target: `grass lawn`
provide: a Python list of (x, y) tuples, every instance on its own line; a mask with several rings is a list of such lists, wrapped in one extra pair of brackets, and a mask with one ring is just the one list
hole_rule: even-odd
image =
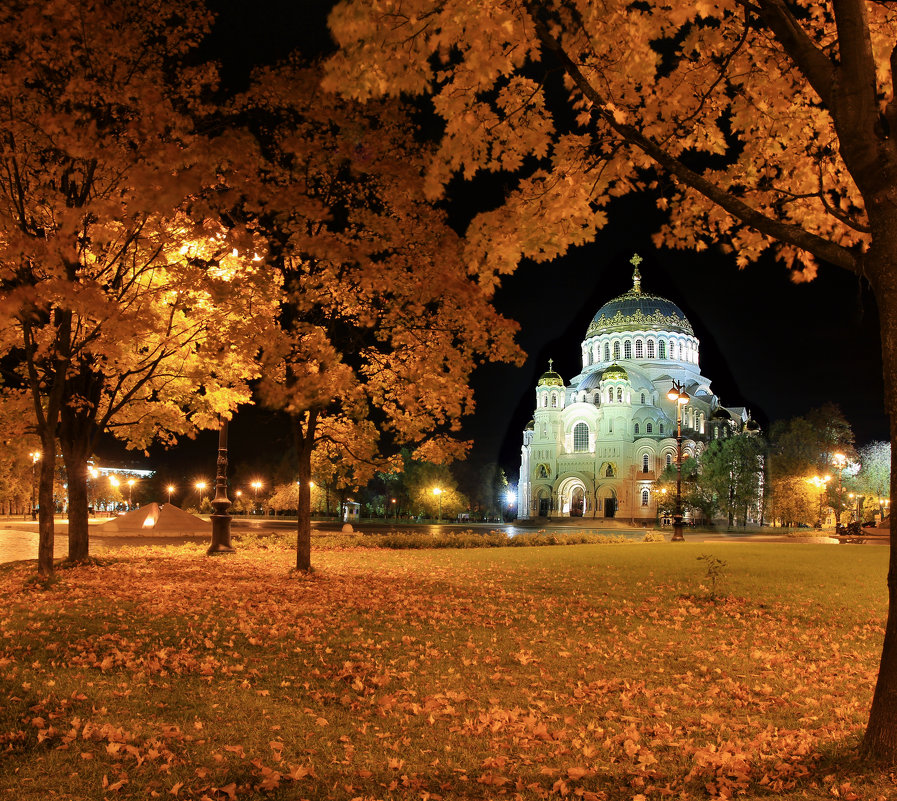
[[(748, 799), (888, 799), (897, 796), (897, 775), (868, 768), (854, 758), (871, 697), (883, 632), (887, 548), (838, 545), (654, 543), (462, 550), (331, 550), (312, 553), (317, 572), (308, 577), (290, 573), (294, 552), (252, 545), (229, 557), (206, 558), (199, 547), (119, 551), (102, 565), (62, 569), (48, 590), (32, 581), (33, 563), (0, 568), (0, 798), (21, 799), (437, 799), (513, 797), (597, 800), (736, 797)], [(704, 554), (722, 560), (714, 597)]]

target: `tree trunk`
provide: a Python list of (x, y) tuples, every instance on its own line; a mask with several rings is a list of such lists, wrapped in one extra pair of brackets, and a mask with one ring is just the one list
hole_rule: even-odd
[(298, 474), (297, 543), (296, 570), (311, 573), (311, 520), (310, 507), (311, 457), (314, 444), (316, 413), (307, 413), (304, 426), (300, 420), (295, 420), (295, 435), (298, 458)]
[(39, 525), (38, 558), (38, 572), (40, 576), (47, 577), (52, 576), (54, 567), (54, 516), (55, 507), (53, 494), (55, 471), (55, 438), (42, 438), (42, 455), (38, 489)]
[[(888, 612), (879, 670), (862, 749), (867, 756), (890, 763), (897, 763), (897, 533), (892, 523), (890, 531), (890, 547), (888, 579)], [(897, 498), (897, 398), (897, 306), (897, 213), (894, 213), (890, 247), (883, 248), (886, 255), (877, 265), (872, 260), (870, 251), (870, 265), (878, 268), (869, 272), (878, 305), (881, 321), (885, 406), (890, 421), (891, 451), (891, 498)], [(888, 237), (881, 237), (887, 242)]]
[(63, 440), (61, 443), (68, 487), (68, 561), (81, 562), (88, 560), (89, 545), (88, 516), (87, 462), (88, 458), (87, 450), (83, 443)]

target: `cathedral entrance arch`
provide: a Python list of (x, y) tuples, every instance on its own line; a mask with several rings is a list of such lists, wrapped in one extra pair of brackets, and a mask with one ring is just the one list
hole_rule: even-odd
[(559, 508), (562, 515), (572, 517), (583, 517), (589, 507), (587, 489), (583, 480), (577, 477), (568, 477), (562, 481), (558, 487), (558, 494)]
[(537, 487), (534, 493), (534, 510), (539, 517), (549, 517), (551, 510), (551, 490), (547, 487)]
[(598, 490), (598, 503), (599, 515), (608, 518), (615, 518), (618, 507), (618, 501), (616, 493), (614, 489), (609, 487), (603, 487)]

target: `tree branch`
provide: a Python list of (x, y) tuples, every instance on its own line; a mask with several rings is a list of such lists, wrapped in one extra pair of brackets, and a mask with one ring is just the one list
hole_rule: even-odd
[(646, 136), (634, 126), (618, 121), (608, 107), (607, 101), (591, 84), (538, 15), (539, 5), (535, 0), (528, 0), (527, 7), (530, 11), (538, 34), (543, 45), (557, 57), (577, 86), (592, 103), (594, 113), (622, 138), (646, 154), (659, 165), (686, 185), (694, 189), (733, 216), (761, 233), (783, 242), (800, 248), (825, 261), (853, 272), (860, 270), (856, 255), (850, 250), (794, 224), (781, 222), (753, 208), (688, 167)]

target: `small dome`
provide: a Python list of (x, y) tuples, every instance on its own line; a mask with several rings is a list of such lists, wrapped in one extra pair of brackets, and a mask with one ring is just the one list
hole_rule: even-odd
[(537, 387), (550, 386), (564, 387), (564, 380), (557, 372), (553, 371), (553, 359), (549, 359), (549, 370), (541, 375), (537, 383)]
[(605, 369), (601, 375), (602, 380), (629, 380), (629, 376), (626, 370), (621, 366), (615, 363)]
[(534, 420), (530, 420), (526, 425), (524, 431), (529, 431), (534, 430), (535, 424), (534, 425)]

